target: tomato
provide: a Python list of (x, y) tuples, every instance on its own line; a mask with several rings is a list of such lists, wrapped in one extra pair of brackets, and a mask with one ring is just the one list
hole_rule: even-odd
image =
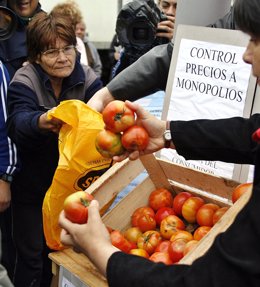
[(170, 241), (168, 240), (164, 240), (160, 242), (157, 246), (155, 250), (155, 252), (168, 252), (169, 247), (170, 243)]
[(143, 249), (139, 248), (134, 248), (136, 249), (131, 249), (129, 252), (129, 254), (131, 254), (143, 257), (148, 259), (149, 257), (149, 255), (147, 251)]
[(171, 236), (170, 241), (173, 241), (179, 239), (185, 239), (187, 241), (191, 241), (193, 239), (193, 235), (189, 232), (185, 230), (178, 230)]
[(133, 227), (139, 226), (138, 225), (138, 221), (141, 216), (146, 214), (152, 217), (156, 216), (155, 215), (155, 213), (152, 208), (151, 208), (147, 206), (142, 206), (144, 207), (140, 207), (136, 209), (133, 213), (131, 217), (131, 223)]
[(122, 136), (121, 141), (124, 148), (129, 151), (137, 150), (141, 151), (145, 149), (147, 146), (149, 142), (149, 136), (147, 132), (144, 128), (140, 126), (135, 125), (133, 126), (132, 126), (125, 131)]
[(102, 114), (104, 123), (105, 123), (106, 128), (115, 133), (119, 133), (124, 131), (135, 124), (135, 115), (133, 111), (129, 108), (126, 106), (124, 102), (119, 100), (115, 100), (115, 101), (110, 102), (103, 110)]
[(196, 220), (199, 225), (202, 226), (213, 226), (213, 216), (217, 209), (218, 210), (220, 207), (216, 204), (211, 203), (207, 203), (203, 205), (202, 205), (197, 212), (196, 216)]
[(96, 137), (95, 145), (97, 150), (103, 157), (107, 158), (111, 158), (116, 155), (121, 155), (124, 151), (124, 149), (121, 142), (121, 134), (116, 134), (108, 130), (104, 129), (99, 132)]
[(175, 215), (175, 213), (171, 207), (162, 207), (158, 209), (155, 214), (155, 219), (158, 226), (160, 226), (162, 220), (169, 215)]
[(232, 195), (232, 202), (235, 203), (241, 196), (243, 194), (247, 192), (251, 192), (253, 187), (253, 184), (251, 183), (244, 183), (239, 185), (233, 190)]
[(183, 252), (184, 256), (191, 251), (194, 250), (197, 245), (199, 241), (197, 240), (190, 240), (192, 241), (188, 241), (184, 248)]
[(124, 233), (125, 238), (131, 242), (132, 242), (136, 243), (138, 238), (138, 237), (142, 235), (142, 232), (139, 227), (131, 227), (127, 229)]
[(162, 220), (160, 227), (160, 232), (163, 238), (166, 239), (170, 239), (170, 238), (176, 231), (181, 229), (181, 230), (185, 229), (185, 225), (183, 221), (178, 217), (174, 215), (169, 215)]
[(199, 241), (201, 239), (210, 231), (211, 227), (207, 226), (201, 226), (199, 227), (195, 230), (195, 231), (193, 235), (194, 239), (195, 240)]
[(137, 224), (137, 228), (138, 226), (142, 232), (144, 232), (150, 230), (155, 230), (156, 228), (156, 222), (154, 217), (146, 214), (142, 215), (138, 218)]
[(221, 207), (223, 208), (219, 208), (214, 214), (212, 219), (213, 223), (213, 225), (217, 223), (216, 222), (220, 221), (219, 220), (229, 208), (230, 207)]
[(110, 235), (112, 245), (116, 247), (122, 251), (126, 253), (127, 253), (131, 250), (133, 246), (124, 236), (119, 230), (115, 230), (111, 232)]
[(164, 188), (159, 188), (155, 190), (150, 193), (148, 201), (149, 202), (149, 206), (155, 211), (162, 207), (172, 207), (173, 199), (172, 193), (168, 190)]
[(77, 223), (82, 224), (87, 222), (88, 216), (88, 207), (90, 203), (94, 198), (92, 195), (84, 191), (79, 191), (70, 195), (65, 199), (64, 204), (64, 210), (66, 218), (75, 223)]
[(184, 249), (187, 243), (188, 242), (184, 239), (179, 239), (172, 241), (170, 245), (168, 250), (170, 257), (173, 262), (173, 263), (177, 263), (178, 261), (184, 257)]
[(188, 192), (180, 192), (180, 193), (176, 195), (173, 199), (173, 209), (176, 214), (176, 215), (181, 216), (182, 216), (182, 207), (184, 203), (188, 198), (192, 196), (192, 194)]
[(155, 252), (149, 257), (149, 261), (150, 260), (156, 263), (161, 262), (167, 265), (172, 265), (173, 263), (168, 252)]
[(193, 197), (189, 197), (184, 203), (182, 207), (182, 215), (186, 221), (187, 220), (190, 223), (195, 223), (196, 221), (196, 214), (199, 208), (204, 204), (204, 200), (200, 197), (192, 196)]
[(140, 248), (146, 250), (150, 256), (153, 253), (157, 246), (162, 240), (162, 238), (159, 232), (154, 230), (150, 230), (152, 231), (146, 231), (143, 235), (138, 238), (137, 243), (138, 248)]

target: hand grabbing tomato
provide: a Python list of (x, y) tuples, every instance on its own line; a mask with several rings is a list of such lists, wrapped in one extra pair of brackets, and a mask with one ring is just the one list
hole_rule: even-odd
[(143, 127), (135, 125), (133, 125), (124, 132), (121, 139), (122, 143), (122, 144), (126, 150), (131, 151), (137, 150), (140, 151), (144, 150), (147, 146), (149, 142), (149, 136), (147, 132)]
[(74, 223), (77, 223), (82, 224), (87, 222), (88, 216), (88, 207), (90, 203), (94, 198), (92, 195), (84, 191), (79, 191), (70, 195), (65, 199), (64, 204), (64, 210), (66, 218), (67, 218)]
[(124, 131), (135, 124), (135, 115), (133, 111), (129, 108), (127, 107), (123, 101), (117, 100), (113, 100), (115, 101), (110, 102), (104, 109), (102, 113), (104, 123), (105, 123), (106, 128), (115, 133), (119, 133)]

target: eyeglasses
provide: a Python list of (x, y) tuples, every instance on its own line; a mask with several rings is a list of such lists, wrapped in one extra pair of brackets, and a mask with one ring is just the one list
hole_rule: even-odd
[(60, 52), (64, 52), (62, 53), (67, 56), (72, 55), (75, 51), (75, 47), (74, 45), (70, 45), (63, 48), (57, 49), (50, 49), (43, 52), (42, 51), (42, 55), (44, 55), (49, 58), (54, 59), (52, 58), (57, 58), (59, 56)]

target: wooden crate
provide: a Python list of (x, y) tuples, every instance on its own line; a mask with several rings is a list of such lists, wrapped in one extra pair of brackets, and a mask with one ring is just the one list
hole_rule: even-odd
[[(180, 263), (189, 264), (204, 253), (209, 248), (217, 234), (225, 230), (233, 221), (236, 215), (248, 200), (250, 194), (245, 194), (233, 205), (231, 201), (231, 195), (233, 190), (239, 183), (234, 181), (214, 176), (191, 169), (186, 168), (163, 160), (157, 159), (152, 155), (142, 156), (141, 160), (131, 161), (127, 160), (116, 164), (88, 188), (88, 192), (92, 193), (99, 202), (104, 223), (112, 228), (124, 231), (130, 226), (130, 221), (131, 215), (136, 208), (142, 206), (147, 205), (149, 195), (155, 188), (164, 187), (170, 190), (175, 194), (184, 191), (188, 191), (193, 194), (201, 197), (207, 202), (211, 202), (216, 203), (221, 206), (231, 206), (218, 223), (214, 225), (210, 232), (200, 241), (195, 250), (189, 253), (182, 259)], [(54, 277), (52, 287), (57, 286), (57, 278), (59, 274), (59, 267), (62, 266), (79, 278), (87, 286), (99, 287), (108, 286), (106, 280), (98, 271), (92, 263), (83, 254), (79, 254), (70, 249), (51, 253), (50, 257), (53, 262), (53, 271)], [(132, 190), (111, 210), (105, 213), (120, 191), (130, 184), (143, 171), (147, 171), (147, 177)]]

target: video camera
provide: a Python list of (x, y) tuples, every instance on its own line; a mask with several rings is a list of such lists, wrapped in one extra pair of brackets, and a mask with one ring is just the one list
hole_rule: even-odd
[[(5, 6), (0, 6), (0, 40), (5, 40), (9, 38), (12, 35), (16, 28), (17, 24), (17, 18), (14, 12)], [(0, 4), (1, 5), (3, 1), (1, 1)]]
[(125, 50), (125, 54), (130, 58), (130, 62), (133, 62), (148, 51), (155, 46), (162, 44), (168, 43), (170, 41), (166, 38), (156, 37), (158, 23), (162, 21), (167, 20), (167, 16), (162, 12), (160, 10), (153, 0), (135, 0), (124, 5), (118, 15), (116, 25), (116, 30), (118, 38), (120, 44)]

